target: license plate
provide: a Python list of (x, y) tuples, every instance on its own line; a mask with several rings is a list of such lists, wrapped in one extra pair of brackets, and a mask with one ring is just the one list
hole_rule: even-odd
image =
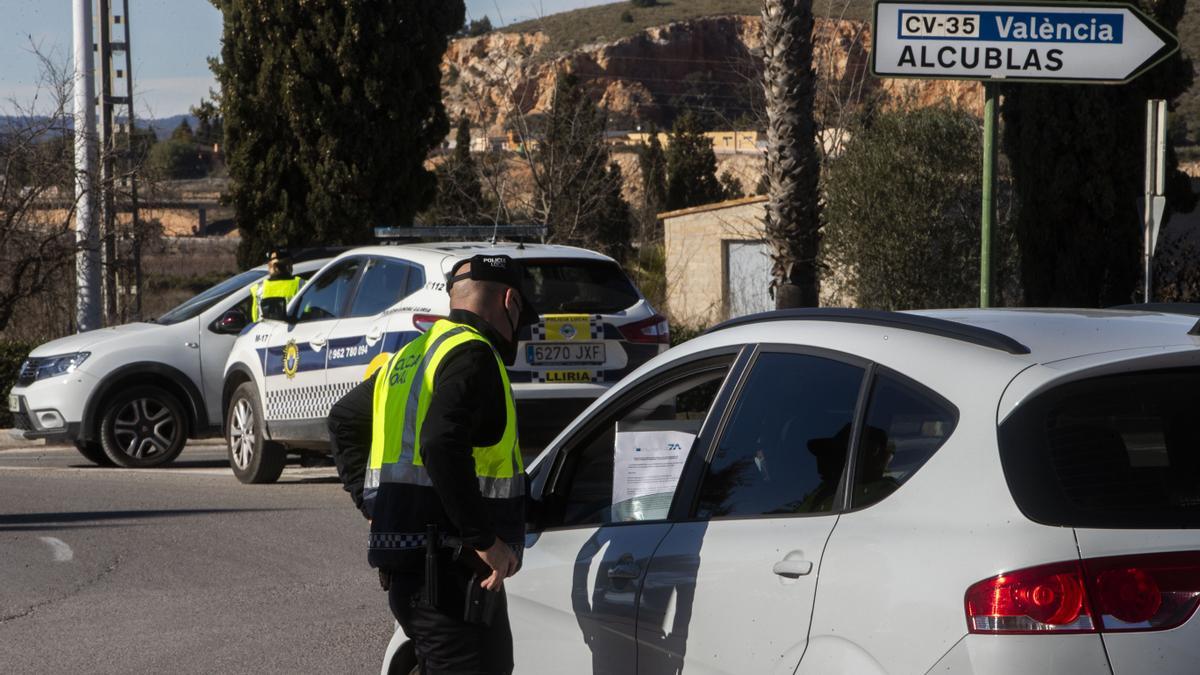
[(600, 341), (592, 343), (556, 343), (527, 345), (527, 362), (531, 365), (601, 365), (606, 362), (606, 345)]
[(8, 397), (8, 410), (15, 413), (20, 412), (20, 408), (19, 397), (11, 393)]

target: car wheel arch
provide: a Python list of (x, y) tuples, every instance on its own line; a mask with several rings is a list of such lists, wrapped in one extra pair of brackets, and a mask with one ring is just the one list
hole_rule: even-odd
[(234, 391), (243, 383), (256, 381), (250, 370), (245, 366), (239, 363), (231, 367), (226, 374), (224, 382), (222, 386), (221, 405), (222, 419), (226, 415)]
[(189, 438), (208, 426), (207, 414), (200, 391), (186, 374), (168, 365), (152, 362), (141, 362), (122, 366), (106, 376), (85, 404), (80, 435), (81, 440), (93, 440), (98, 437), (99, 419), (106, 403), (125, 386), (138, 385), (159, 386), (179, 399), (183, 404), (187, 419)]

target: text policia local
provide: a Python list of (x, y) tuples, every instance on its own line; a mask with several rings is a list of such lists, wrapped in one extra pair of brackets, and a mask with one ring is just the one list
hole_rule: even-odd
[[(923, 68), (945, 68), (1029, 70), (1054, 72), (1062, 69), (1064, 51), (1053, 44), (1120, 44), (1123, 36), (1123, 16), (1119, 14), (1098, 14), (1006, 11), (944, 12), (921, 10), (901, 10), (899, 18), (899, 38), (905, 41), (896, 65)], [(936, 40), (938, 44), (923, 45), (921, 40)], [(1003, 42), (1019, 43), (1012, 46), (994, 46)], [(978, 43), (994, 43), (987, 47)], [(946, 41), (958, 42), (947, 46)]]

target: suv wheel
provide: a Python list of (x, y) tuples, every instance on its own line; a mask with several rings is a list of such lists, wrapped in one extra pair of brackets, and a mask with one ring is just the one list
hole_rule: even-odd
[(108, 402), (101, 417), (100, 434), (101, 447), (109, 460), (121, 467), (134, 468), (156, 467), (173, 461), (182, 451), (187, 439), (185, 411), (177, 398), (159, 387), (144, 386), (132, 388), (117, 395)]
[(101, 444), (94, 441), (87, 441), (75, 440), (74, 445), (79, 453), (90, 462), (99, 466), (106, 467), (112, 467), (114, 464), (105, 453)]
[(230, 465), (239, 481), (249, 484), (275, 482), (281, 474), (286, 460), (286, 454), (281, 446), (265, 440), (264, 418), (256, 390), (252, 381), (241, 384), (234, 392), (228, 410), (226, 424), (226, 436)]

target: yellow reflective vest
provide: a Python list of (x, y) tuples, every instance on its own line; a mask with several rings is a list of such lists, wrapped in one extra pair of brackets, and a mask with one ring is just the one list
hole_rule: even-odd
[(261, 317), (261, 304), (264, 299), (273, 298), (282, 298), (285, 305), (298, 293), (302, 282), (300, 278), (294, 276), (290, 278), (273, 280), (268, 278), (258, 282), (251, 287), (252, 302), (251, 307), (251, 322), (258, 322)]
[[(436, 500), (422, 455), (420, 441), (422, 424), (430, 405), (439, 366), (453, 350), (474, 341), (482, 341), (495, 353), (487, 339), (473, 327), (441, 319), (426, 332), (397, 352), (377, 374), (374, 387), (372, 440), (364, 486), (364, 501), (375, 505), (377, 496), (387, 490), (405, 492), (407, 496), (394, 494), (386, 500), (389, 504)], [(475, 470), (481, 494), (488, 504), (498, 536), (511, 544), (519, 544), (523, 540), (525, 479), (523, 459), (520, 452), (515, 405), (507, 372), (497, 353), (496, 366), (499, 370), (505, 394), (506, 423), (500, 441), (493, 446), (472, 448)], [(417, 522), (403, 513), (381, 513), (376, 511), (372, 525), (371, 549), (394, 553), (419, 548), (427, 522)]]

